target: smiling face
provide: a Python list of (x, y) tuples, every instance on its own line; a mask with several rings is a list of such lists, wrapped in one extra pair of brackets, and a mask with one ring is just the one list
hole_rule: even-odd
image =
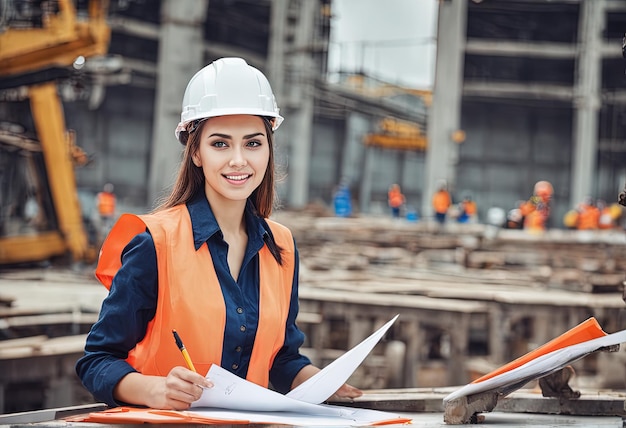
[(240, 202), (245, 205), (245, 201), (261, 183), (265, 175), (270, 156), (270, 147), (265, 126), (262, 118), (251, 115), (232, 115), (215, 117), (208, 119), (202, 128), (201, 140), (198, 149), (192, 156), (193, 162), (197, 167), (202, 167), (205, 180), (205, 192), (209, 201), (213, 205), (217, 203)]

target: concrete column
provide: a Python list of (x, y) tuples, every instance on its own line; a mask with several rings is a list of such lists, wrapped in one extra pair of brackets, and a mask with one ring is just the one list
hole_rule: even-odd
[(438, 179), (445, 179), (450, 187), (454, 186), (458, 156), (458, 144), (452, 141), (452, 133), (460, 127), (460, 109), (461, 105), (467, 11), (467, 0), (439, 1), (437, 48), (433, 103), (430, 109), (427, 126), (428, 146), (426, 154), (425, 182), (422, 201), (422, 217), (427, 218), (433, 215), (431, 201)]
[(362, 169), (365, 147), (362, 141), (364, 134), (368, 132), (370, 127), (370, 121), (365, 115), (353, 112), (348, 114), (346, 122), (345, 133), (345, 140), (343, 146), (343, 150), (340, 169), (340, 179), (347, 180), (350, 184), (354, 184), (362, 179)]
[(151, 156), (149, 174), (147, 207), (152, 207), (160, 196), (167, 194), (174, 181), (178, 169), (183, 147), (175, 138), (174, 131), (180, 119), (184, 91), (189, 80), (204, 64), (203, 24), (206, 18), (208, 0), (163, 0), (161, 8), (161, 25), (159, 31), (159, 58), (157, 66), (157, 82), (155, 102)]
[(288, 169), (288, 204), (294, 208), (301, 208), (307, 204), (309, 192), (308, 186), (309, 182), (310, 158), (312, 139), (312, 135), (314, 96), (314, 79), (317, 73), (310, 50), (312, 46), (314, 31), (315, 18), (318, 14), (319, 4), (318, 0), (300, 1), (298, 19), (298, 24), (296, 28), (294, 48), (297, 53), (293, 54), (294, 74), (294, 84), (291, 89), (296, 96), (298, 101), (291, 113), (290, 119), (294, 124), (292, 137), (290, 142), (291, 146)]
[(268, 54), (268, 77), (279, 108), (281, 107), (283, 101), (285, 72), (284, 68), (285, 60), (285, 44), (287, 24), (287, 13), (289, 5), (289, 0), (272, 0), (271, 7), (270, 32)]
[(359, 206), (360, 212), (365, 214), (370, 212), (371, 197), (372, 191), (372, 181), (374, 166), (376, 160), (380, 154), (380, 148), (373, 146), (365, 147), (365, 158), (363, 172), (361, 176), (359, 195)]
[(578, 56), (577, 55), (576, 80), (574, 89), (575, 99), (574, 103), (575, 113), (573, 134), (574, 148), (571, 173), (572, 181), (572, 188), (570, 196), (570, 206), (574, 207), (587, 195), (594, 196), (595, 184), (594, 178), (596, 169), (598, 138), (598, 119), (600, 104), (601, 76), (601, 61), (602, 35), (605, 24), (605, 0), (583, 0), (580, 6)]

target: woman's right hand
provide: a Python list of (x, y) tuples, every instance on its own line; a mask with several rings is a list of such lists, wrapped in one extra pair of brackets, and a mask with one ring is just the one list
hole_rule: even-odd
[(177, 366), (172, 369), (166, 377), (160, 376), (146, 376), (139, 373), (131, 373), (124, 377), (117, 386), (115, 395), (117, 400), (131, 404), (140, 404), (156, 409), (179, 410), (187, 410), (192, 403), (200, 398), (204, 388), (213, 388), (213, 383), (198, 373), (181, 366)]

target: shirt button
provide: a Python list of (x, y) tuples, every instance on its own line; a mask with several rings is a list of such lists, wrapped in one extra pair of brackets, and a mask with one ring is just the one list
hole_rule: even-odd
[(246, 326), (245, 325), (241, 325), (240, 327), (240, 331), (243, 332), (247, 331), (246, 330)]
[(238, 369), (239, 366), (237, 365), (239, 364), (233, 363), (231, 367), (232, 367), (233, 371), (234, 370)]
[(235, 349), (235, 350), (237, 353), (242, 351), (242, 347), (241, 346), (237, 346)]
[(243, 312), (243, 308), (239, 307), (236, 309), (236, 310), (238, 314), (242, 314)]

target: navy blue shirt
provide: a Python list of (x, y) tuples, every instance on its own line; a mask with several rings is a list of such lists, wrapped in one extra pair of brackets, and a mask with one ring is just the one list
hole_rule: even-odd
[[(113, 399), (113, 389), (126, 374), (137, 371), (125, 361), (129, 353), (145, 336), (147, 325), (155, 315), (158, 291), (158, 281), (156, 251), (151, 235), (147, 231), (134, 237), (122, 252), (122, 265), (113, 279), (109, 294), (103, 301), (98, 321), (93, 326), (87, 337), (84, 356), (77, 361), (76, 371), (83, 384), (93, 395), (95, 399), (111, 406), (123, 405)], [(245, 218), (248, 236), (248, 242), (238, 279), (232, 278), (227, 261), (228, 245), (225, 241), (205, 195), (201, 193), (188, 203), (187, 207), (190, 214), (196, 251), (206, 241), (226, 304), (226, 322), (221, 366), (242, 378), (246, 377), (258, 325), (259, 293), (259, 260), (258, 253), (271, 233), (268, 225), (264, 220), (254, 215), (250, 206), (246, 207)], [(294, 277), (284, 345), (277, 355), (270, 371), (270, 381), (274, 389), (282, 393), (288, 392), (297, 373), (311, 361), (298, 353), (304, 341), (304, 335), (295, 324), (298, 311), (298, 253), (296, 248)], [(246, 325), (245, 333), (240, 331), (240, 325)]]

